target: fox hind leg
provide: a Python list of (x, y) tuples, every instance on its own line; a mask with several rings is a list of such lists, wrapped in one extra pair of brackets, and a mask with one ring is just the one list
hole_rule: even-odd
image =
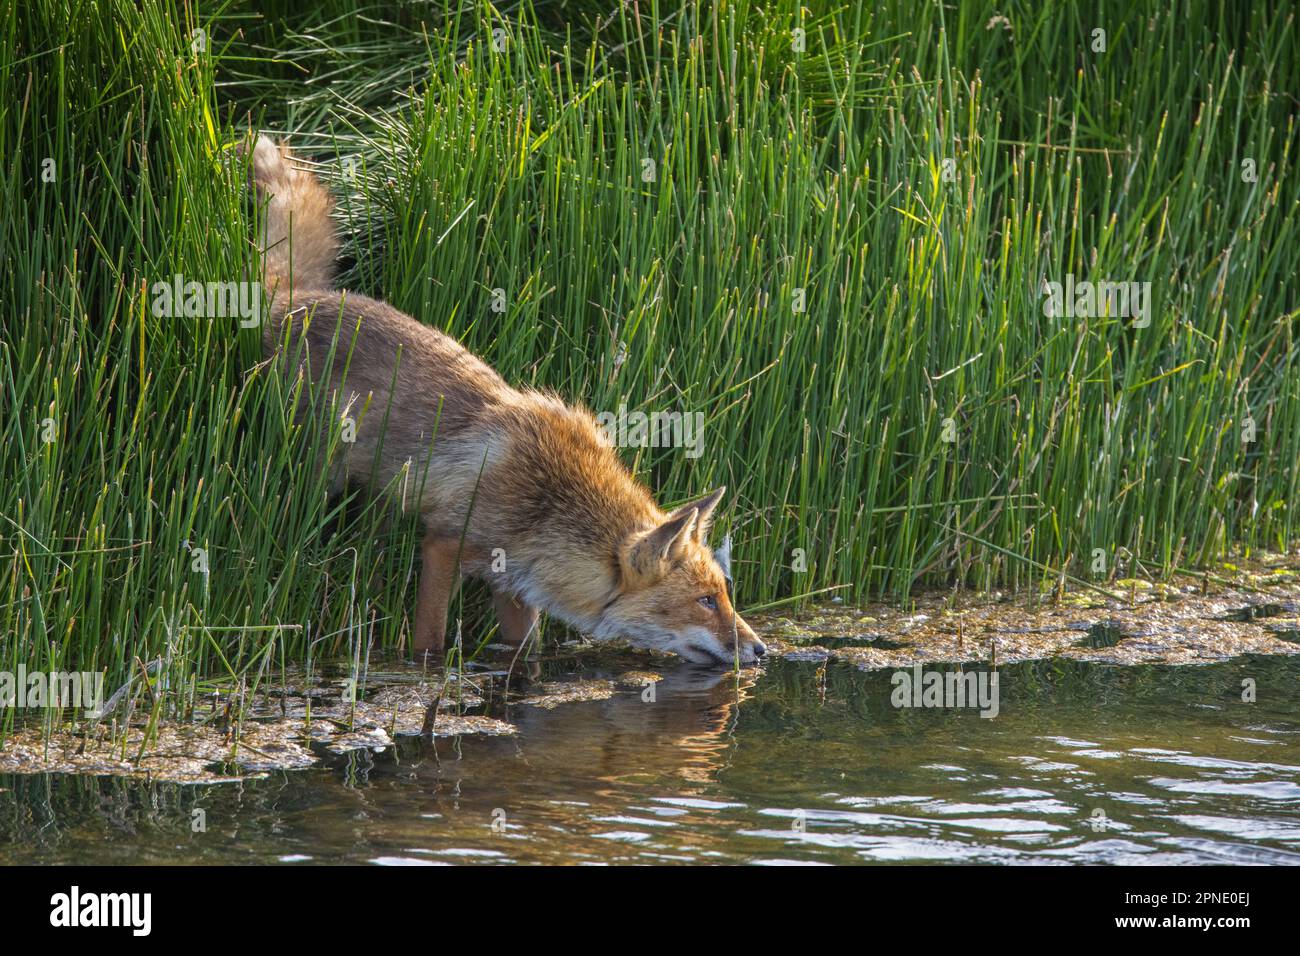
[(537, 608), (522, 602), (507, 592), (493, 589), (492, 594), (494, 608), (498, 619), (500, 631), (503, 640), (510, 645), (517, 647), (524, 643), (536, 629), (539, 617), (539, 613)]

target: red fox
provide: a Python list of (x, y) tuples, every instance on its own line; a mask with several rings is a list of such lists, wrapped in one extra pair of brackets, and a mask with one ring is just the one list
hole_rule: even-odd
[(599, 641), (623, 637), (634, 646), (673, 652), (693, 662), (754, 663), (767, 648), (730, 604), (723, 570), (706, 544), (710, 523), (724, 487), (665, 514), (619, 460), (609, 439), (590, 413), (545, 392), (513, 389), (494, 370), (450, 337), (379, 301), (333, 288), (333, 265), (337, 249), (329, 194), (312, 173), (296, 163), (290, 149), (259, 135), (252, 153), (252, 175), (267, 218), (260, 239), (273, 309), (262, 334), (266, 355), (300, 340), (315, 380), (328, 380), (344, 406), (359, 411), (354, 435), (332, 480), (337, 488), (359, 474), (387, 487), (404, 474), (415, 476), (420, 489), (416, 503), (425, 530), (412, 644), (417, 656), (443, 656), (448, 607), (464, 575), (488, 583), (504, 640), (517, 646), (530, 636), (542, 610)]

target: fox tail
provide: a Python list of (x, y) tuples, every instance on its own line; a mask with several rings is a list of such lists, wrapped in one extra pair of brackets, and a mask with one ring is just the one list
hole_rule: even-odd
[(328, 192), (311, 171), (299, 165), (288, 146), (274, 143), (264, 135), (259, 135), (252, 152), (252, 175), (259, 199), (264, 205), (264, 220), (258, 237), (264, 256), (264, 279), (269, 289), (326, 290), (331, 289), (338, 242), (331, 216), (332, 201)]

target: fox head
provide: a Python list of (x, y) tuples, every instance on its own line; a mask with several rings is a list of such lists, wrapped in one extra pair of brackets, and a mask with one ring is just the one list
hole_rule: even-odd
[(618, 551), (620, 582), (618, 590), (602, 612), (598, 634), (625, 637), (635, 646), (673, 652), (696, 663), (753, 663), (767, 651), (764, 644), (736, 612), (729, 600), (726, 575), (706, 543), (712, 515), (726, 488), (720, 488), (705, 497), (677, 508), (651, 529), (631, 535)]

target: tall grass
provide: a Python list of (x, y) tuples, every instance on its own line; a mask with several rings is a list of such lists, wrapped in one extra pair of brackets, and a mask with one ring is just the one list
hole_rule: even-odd
[[(3, 193), (0, 360), (0, 669), (107, 670), (113, 682), (158, 657), (171, 687), (296, 660), (404, 644), (418, 569), (413, 521), (361, 496), (331, 501), (307, 433), (290, 419), (292, 382), (260, 363), (258, 332), (226, 319), (153, 317), (147, 286), (176, 274), (201, 281), (245, 278), (254, 266), (246, 172), (233, 147), (251, 127), (289, 134), (339, 195), (345, 281), (459, 337), (517, 383), (551, 387), (595, 409), (696, 410), (708, 416), (701, 458), (676, 449), (628, 449), (625, 459), (670, 502), (725, 482), (742, 606), (846, 584), (849, 601), (933, 584), (1026, 587), (1057, 573), (1092, 576), (1094, 556), (1135, 555), (1153, 571), (1210, 562), (1236, 549), (1286, 549), (1297, 537), (1300, 377), (1297, 329), (1296, 25), (1288, 4), (1105, 2), (1090, 5), (886, 2), (869, 5), (774, 2), (457, 4), (195, 4), (30, 0), (7, 9), (0, 46), (0, 189)], [(1041, 288), (1067, 276), (1152, 282), (1152, 320), (1045, 317)]]

